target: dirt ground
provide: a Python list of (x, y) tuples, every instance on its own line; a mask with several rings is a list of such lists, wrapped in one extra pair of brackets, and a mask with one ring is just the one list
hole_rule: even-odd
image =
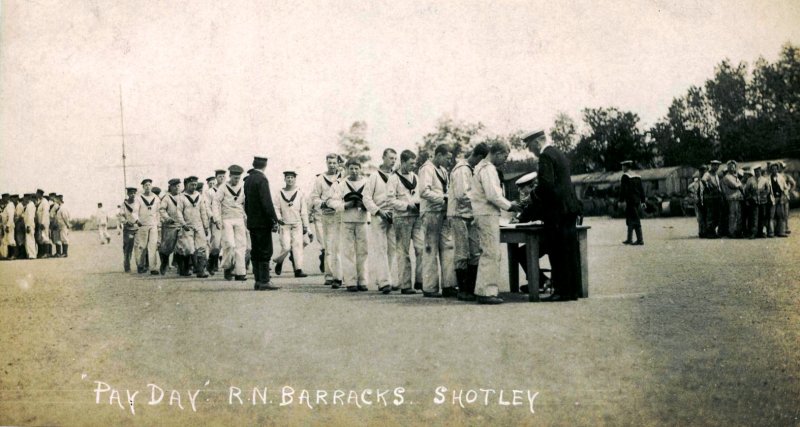
[(486, 306), (371, 292), (353, 294), (324, 287), (316, 265), (316, 249), (307, 249), (307, 280), (279, 277), (280, 292), (253, 292), (251, 282), (227, 282), (221, 279), (177, 278), (172, 270), (166, 278), (122, 273), (121, 241), (115, 234), (111, 245), (100, 245), (93, 233), (74, 233), (69, 259), (0, 262), (0, 367), (0, 424), (31, 425), (355, 425), (746, 425), (800, 425), (800, 212), (794, 211), (790, 223), (795, 233), (790, 239), (734, 240), (698, 240), (693, 218), (646, 220), (644, 247), (623, 246), (624, 221), (588, 217), (590, 298), (576, 302), (531, 304), (521, 295), (507, 295), (506, 305)]

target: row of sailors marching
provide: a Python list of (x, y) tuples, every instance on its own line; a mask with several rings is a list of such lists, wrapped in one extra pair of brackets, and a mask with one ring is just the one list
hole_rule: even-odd
[(131, 257), (136, 261), (137, 273), (166, 274), (170, 264), (170, 256), (180, 276), (191, 276), (193, 271), (200, 278), (215, 274), (222, 265), (226, 279), (246, 280), (246, 252), (249, 246), (245, 225), (243, 184), (241, 178), (244, 169), (234, 164), (230, 169), (230, 178), (225, 182), (226, 170), (217, 170), (216, 175), (208, 180), (209, 187), (204, 191), (200, 192), (198, 178), (194, 176), (183, 179), (183, 192), (179, 189), (181, 182), (178, 178), (169, 180), (167, 193), (162, 196), (153, 192), (152, 179), (146, 179), (141, 182), (142, 193), (137, 196), (137, 188), (129, 187), (119, 215), (123, 224), (123, 267), (126, 272), (131, 271)]
[(724, 172), (719, 175), (720, 161), (712, 160), (709, 167), (704, 165), (700, 167), (701, 178), (689, 185), (689, 195), (694, 201), (700, 238), (716, 238), (720, 237), (739, 238), (787, 237), (791, 232), (788, 225), (789, 202), (790, 194), (796, 187), (796, 183), (792, 176), (784, 172), (786, 165), (782, 162), (768, 163), (764, 168), (757, 166), (753, 169), (746, 167), (739, 171), (734, 160), (729, 161)]
[(0, 199), (0, 259), (12, 260), (17, 259), (32, 259), (68, 257), (69, 235), (71, 227), (70, 216), (62, 195), (54, 193), (45, 194), (44, 190), (39, 189), (34, 193), (28, 193), (21, 195), (4, 193)]
[[(168, 191), (164, 196), (160, 196), (160, 189), (152, 186), (152, 179), (142, 180), (142, 193), (137, 196), (137, 189), (133, 187), (126, 188), (127, 197), (121, 206), (119, 215), (120, 221), (123, 225), (123, 265), (125, 272), (131, 271), (131, 257), (135, 260), (138, 273), (143, 274), (150, 270), (151, 275), (166, 274), (170, 264), (170, 256), (180, 276), (189, 276), (193, 273), (202, 278), (215, 274), (221, 267), (227, 280), (245, 281), (251, 246), (250, 235), (246, 227), (245, 200), (243, 189), (243, 168), (234, 164), (227, 170), (215, 170), (215, 176), (207, 178), (208, 189), (202, 190), (202, 183), (194, 176), (184, 178), (182, 191), (179, 178), (168, 181)], [(287, 196), (293, 185), (295, 172), (287, 172), (287, 180), (292, 182), (291, 186), (280, 193), (287, 203), (285, 209), (278, 209), (278, 213), (284, 212), (285, 251), (282, 259), (289, 255), (296, 265), (295, 277), (308, 277), (302, 270), (302, 247), (309, 244), (314, 235), (307, 234), (308, 217), (303, 203), (301, 245), (293, 247), (298, 255), (291, 257), (288, 240), (289, 234), (301, 230), (298, 208), (291, 209), (300, 192), (296, 189)], [(226, 172), (230, 176), (226, 182)]]

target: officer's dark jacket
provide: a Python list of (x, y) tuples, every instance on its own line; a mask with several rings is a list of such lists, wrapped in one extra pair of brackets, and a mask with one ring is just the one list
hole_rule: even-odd
[(581, 207), (571, 183), (570, 170), (568, 161), (562, 152), (553, 146), (548, 146), (542, 152), (538, 162), (538, 185), (534, 192), (543, 205), (544, 221), (561, 217), (565, 215), (577, 215), (581, 213)]
[(623, 174), (620, 187), (620, 198), (628, 204), (632, 204), (636, 205), (641, 204), (644, 200), (645, 196), (642, 182), (640, 177)]
[(245, 212), (247, 216), (247, 229), (265, 228), (270, 229), (277, 223), (277, 216), (274, 208), (267, 178), (260, 170), (255, 170), (244, 180), (245, 206)]

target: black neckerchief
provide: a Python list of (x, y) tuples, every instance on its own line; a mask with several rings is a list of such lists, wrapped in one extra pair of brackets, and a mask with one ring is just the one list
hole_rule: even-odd
[(379, 175), (385, 184), (386, 183), (388, 182), (388, 175), (384, 174), (379, 168), (377, 171)]
[(128, 211), (132, 214), (133, 212), (133, 207), (128, 204), (127, 200), (126, 199), (123, 203)]
[(413, 177), (413, 182), (411, 182), (400, 174), (399, 170), (394, 173), (397, 175), (401, 182), (404, 187), (413, 195), (415, 194), (415, 190), (417, 183), (416, 177)]
[(156, 197), (153, 198), (152, 201), (148, 202), (145, 198), (144, 195), (139, 196), (144, 203), (148, 210), (152, 210), (152, 206), (154, 203), (156, 199)]
[(283, 200), (287, 203), (289, 207), (293, 207), (293, 203), (298, 193), (298, 190), (296, 190), (290, 199), (287, 199), (282, 189), (280, 192), (280, 193)]
[(199, 194), (196, 196), (194, 200), (193, 201), (191, 197), (189, 194), (185, 193), (184, 194), (185, 196), (187, 200), (188, 200), (192, 203), (192, 207), (196, 207), (196, 205), (199, 200)]
[(443, 192), (446, 193), (448, 185), (447, 184), (447, 177), (445, 176), (444, 178), (440, 175), (438, 167), (435, 167), (435, 173), (443, 188)]
[(351, 193), (354, 193), (360, 195), (365, 187), (365, 185), (362, 185), (360, 189), (356, 190), (350, 185), (350, 181), (349, 180), (345, 180), (345, 183), (348, 188), (349, 188)]
[(333, 182), (328, 180), (327, 176), (326, 175), (322, 175), (323, 179), (325, 182), (329, 187), (333, 185)]
[(171, 194), (169, 194), (167, 195), (172, 202), (175, 207), (177, 207), (177, 202), (173, 197)]
[(242, 188), (241, 190), (241, 188), (236, 192), (234, 192), (230, 186), (226, 184), (226, 187), (229, 193), (234, 197), (234, 201), (238, 201), (238, 197), (240, 196)]

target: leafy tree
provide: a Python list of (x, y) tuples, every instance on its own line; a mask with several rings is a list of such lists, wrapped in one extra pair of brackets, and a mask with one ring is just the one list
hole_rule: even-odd
[(643, 166), (648, 166), (652, 165), (654, 153), (651, 147), (638, 127), (639, 118), (637, 114), (630, 112), (623, 112), (616, 108), (583, 109), (583, 119), (589, 130), (589, 134), (581, 136), (572, 157), (573, 170), (577, 172), (610, 171), (619, 169), (621, 160), (632, 160)]
[(716, 139), (716, 123), (713, 119), (710, 106), (702, 88), (692, 86), (684, 97), (674, 98), (666, 116), (649, 130), (661, 159), (659, 166), (696, 165), (708, 162), (715, 155)]
[(578, 136), (574, 120), (567, 114), (563, 112), (559, 112), (556, 116), (553, 127), (550, 129), (549, 134), (552, 141), (555, 146), (565, 153), (571, 153), (575, 148), (577, 142)]
[(422, 141), (418, 146), (418, 165), (423, 164), (428, 158), (432, 156), (436, 147), (441, 144), (449, 144), (453, 151), (453, 155), (456, 156), (463, 151), (469, 150), (476, 143), (480, 133), (486, 128), (481, 122), (473, 123), (457, 122), (448, 116), (444, 116), (438, 120), (436, 130), (423, 136)]
[(758, 59), (754, 65), (752, 81), (748, 86), (748, 108), (750, 112), (750, 133), (754, 141), (763, 142), (759, 146), (758, 159), (800, 154), (800, 48), (787, 43), (782, 49), (777, 63), (771, 64), (762, 58)]
[(747, 112), (747, 66), (744, 62), (733, 66), (727, 58), (716, 67), (714, 78), (705, 82), (705, 92), (712, 109), (714, 118), (717, 124), (717, 132), (720, 138), (719, 155), (724, 159), (736, 159), (751, 158), (758, 153), (758, 149), (752, 149), (756, 144), (749, 144)]
[(350, 126), (349, 130), (339, 132), (339, 143), (344, 155), (348, 160), (355, 159), (359, 160), (362, 165), (369, 165), (371, 158), (369, 153), (370, 149), (369, 143), (366, 139), (367, 124), (363, 121), (356, 121)]

